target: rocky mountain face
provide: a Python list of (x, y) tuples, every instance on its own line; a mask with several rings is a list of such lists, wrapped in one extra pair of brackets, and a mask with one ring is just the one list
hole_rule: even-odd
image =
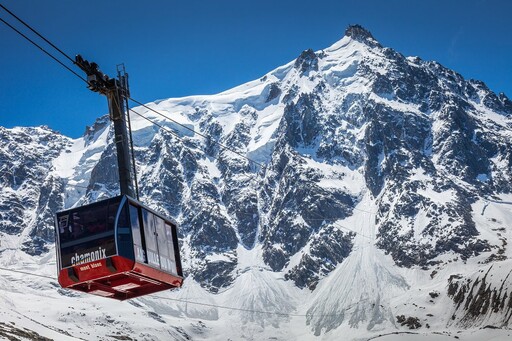
[(22, 128), (6, 129), (0, 126), (0, 233), (7, 236), (23, 236), (18, 240), (9, 238), (2, 245), (0, 253), (10, 248), (20, 248), (30, 255), (38, 255), (49, 251), (48, 247), (54, 240), (53, 218), (55, 210), (62, 209), (61, 198), (65, 190), (63, 180), (51, 174), (52, 162), (71, 143), (70, 139), (62, 136), (46, 127), (34, 128)]
[(511, 274), (512, 270), (510, 266), (510, 262), (492, 264), (486, 271), (482, 271), (467, 278), (460, 275), (453, 275), (449, 278), (448, 295), (455, 304), (452, 317), (453, 323), (465, 327), (474, 325), (475, 321), (488, 323), (497, 328), (509, 326), (512, 315), (512, 301), (510, 298), (511, 287), (509, 278)]
[[(512, 189), (512, 103), (504, 94), (496, 95), (481, 81), (469, 80), (435, 62), (408, 57), (380, 44), (366, 29), (351, 25), (341, 40), (323, 51), (305, 50), (297, 59), (256, 80), (216, 95), (164, 100), (133, 109), (139, 114), (160, 124), (162, 129), (135, 115), (132, 122), (141, 200), (179, 222), (182, 258), (188, 282), (197, 282), (208, 297), (220, 297), (227, 291), (239, 298), (241, 307), (251, 307), (248, 297), (273, 298), (263, 310), (284, 308), (305, 313), (304, 328), (316, 335), (334, 336), (344, 327), (370, 332), (424, 326), (472, 328), (496, 322), (498, 327), (509, 326), (512, 297), (510, 276), (487, 276), (511, 255), (506, 245), (512, 231), (502, 210)], [(33, 256), (48, 253), (53, 239), (53, 211), (117, 194), (118, 189), (115, 150), (107, 117), (102, 117), (79, 140), (71, 140), (45, 128), (0, 129), (0, 182), (0, 229), (3, 251), (5, 241)], [(435, 288), (423, 308), (453, 307), (453, 314), (439, 313), (423, 319), (414, 316), (418, 308), (416, 287)], [(288, 321), (270, 322), (274, 318), (250, 315), (242, 326), (257, 321), (264, 328), (286, 328)], [(250, 272), (254, 283), (266, 283), (244, 297), (240, 285)]]

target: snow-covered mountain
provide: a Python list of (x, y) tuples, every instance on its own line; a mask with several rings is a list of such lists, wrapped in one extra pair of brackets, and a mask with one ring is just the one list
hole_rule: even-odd
[(408, 57), (381, 45), (368, 31), (357, 25), (349, 27), (340, 41), (321, 51), (306, 50), (295, 60), (255, 80), (219, 94), (162, 100), (134, 109), (132, 125), (142, 201), (179, 222), (186, 285), (179, 290), (121, 303), (58, 289), (55, 276), (52, 214), (57, 210), (118, 194), (115, 152), (108, 117), (100, 118), (75, 141), (45, 127), (0, 129), (0, 263), (3, 269), (0, 284), (2, 305), (0, 335), (21, 335), (24, 329), (54, 339), (195, 340), (210, 339), (337, 340), (378, 338), (382, 334), (404, 332), (477, 339), (484, 333), (479, 329), (491, 325), (497, 339), (508, 335), (512, 313), (512, 253), (506, 245), (512, 236), (512, 145), (512, 103), (504, 94), (496, 95), (481, 82), (467, 79), (435, 62)]

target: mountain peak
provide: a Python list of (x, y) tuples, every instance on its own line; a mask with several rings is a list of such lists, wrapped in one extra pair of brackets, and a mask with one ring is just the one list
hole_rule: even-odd
[(357, 41), (367, 44), (371, 46), (381, 46), (378, 42), (369, 31), (360, 25), (356, 24), (354, 25), (349, 25), (345, 31), (345, 36), (349, 37)]
[(300, 56), (296, 59), (294, 66), (298, 69), (303, 73), (307, 72), (309, 70), (318, 70), (318, 57), (312, 49), (308, 49), (304, 51), (303, 51)]

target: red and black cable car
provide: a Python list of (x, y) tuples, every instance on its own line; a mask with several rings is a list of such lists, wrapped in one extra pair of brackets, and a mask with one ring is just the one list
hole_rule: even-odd
[(56, 249), (58, 269), (58, 281), (62, 287), (111, 298), (123, 300), (181, 286), (183, 278), (177, 235), (177, 227), (173, 222), (126, 195), (116, 197), (56, 213)]
[[(62, 287), (121, 300), (132, 298), (168, 289), (180, 287), (183, 281), (177, 234), (177, 228), (175, 224), (132, 198), (138, 195), (133, 149), (129, 147), (132, 140), (129, 132), (128, 98), (129, 100), (128, 77), (123, 68), (118, 69), (118, 79), (111, 78), (99, 71), (97, 64), (88, 62), (77, 54), (75, 64), (87, 73), (88, 89), (107, 96), (109, 104), (109, 114), (114, 126), (120, 187), (120, 196), (56, 213), (55, 223), (56, 231), (56, 250), (58, 269), (58, 280)], [(133, 155), (130, 160), (130, 149)]]

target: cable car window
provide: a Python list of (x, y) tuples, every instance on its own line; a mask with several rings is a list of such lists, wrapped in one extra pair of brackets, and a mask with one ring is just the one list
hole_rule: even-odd
[(81, 209), (74, 210), (68, 214), (59, 217), (59, 234), (61, 243), (64, 243), (83, 238), (85, 236), (89, 236), (102, 233), (113, 229), (113, 223), (111, 226), (107, 226), (107, 207), (103, 206), (97, 206), (95, 207), (85, 207)]
[[(64, 212), (58, 215), (58, 228), (61, 251), (61, 267), (63, 268), (105, 258), (116, 254), (116, 250), (114, 234), (115, 210), (108, 210), (108, 204), (103, 203), (102, 205), (91, 205)], [(117, 209), (118, 203), (115, 204)]]
[[(119, 206), (120, 202), (116, 202), (112, 203), (109, 203), (108, 208), (108, 220), (107, 218), (108, 224), (108, 230), (115, 229), (116, 218), (118, 214)], [(127, 225), (126, 218), (124, 214), (120, 214), (118, 218), (119, 219), (118, 224), (118, 226), (125, 226)]]
[(159, 254), (160, 258), (160, 265), (162, 269), (168, 272), (174, 271), (170, 257), (166, 231), (168, 226), (163, 219), (158, 218), (155, 220), (156, 224), (156, 228)]
[(136, 261), (147, 263), (146, 256), (143, 245), (141, 235), (140, 224), (139, 219), (138, 208), (130, 204), (129, 208), (130, 218), (132, 231), (133, 241), (135, 256)]
[[(165, 223), (164, 226), (164, 230), (162, 234), (163, 238), (158, 240), (162, 242), (159, 246), (161, 258), (162, 268), (169, 272), (176, 273), (176, 265), (175, 256), (174, 243), (172, 233), (172, 225)], [(165, 249), (164, 259), (162, 259), (162, 254), (164, 254), (161, 249)]]
[(158, 247), (156, 236), (156, 219), (158, 219), (155, 215), (148, 211), (142, 208), (143, 223), (144, 227), (144, 233), (146, 245), (146, 253), (148, 264), (159, 268), (160, 266)]
[(117, 237), (117, 250), (119, 255), (122, 255), (132, 259), (134, 258), (134, 252), (130, 221), (129, 217), (129, 213), (128, 206), (127, 202), (123, 202), (123, 206), (118, 209), (117, 216), (117, 223), (116, 227), (117, 231), (116, 233)]

